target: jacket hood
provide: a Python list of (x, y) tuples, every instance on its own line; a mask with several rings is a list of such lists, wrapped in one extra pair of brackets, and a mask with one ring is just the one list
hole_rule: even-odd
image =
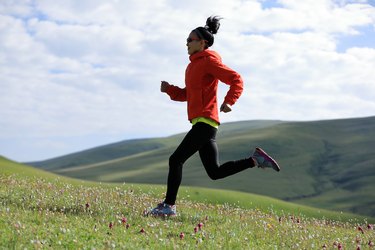
[(194, 61), (196, 59), (203, 57), (213, 57), (218, 60), (221, 61), (221, 59), (220, 55), (216, 52), (212, 50), (208, 49), (205, 49), (205, 50), (198, 52), (194, 54), (189, 57), (190, 61)]

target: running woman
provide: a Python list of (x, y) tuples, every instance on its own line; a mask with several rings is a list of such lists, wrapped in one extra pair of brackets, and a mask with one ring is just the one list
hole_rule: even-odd
[(220, 124), (217, 99), (217, 89), (219, 80), (229, 86), (229, 90), (226, 95), (223, 102), (220, 106), (220, 111), (226, 113), (231, 111), (233, 106), (240, 96), (243, 90), (243, 81), (240, 75), (230, 68), (223, 64), (220, 55), (216, 52), (208, 48), (214, 44), (214, 34), (216, 34), (220, 26), (221, 17), (212, 16), (207, 19), (205, 27), (199, 27), (195, 29), (190, 33), (186, 44), (190, 61), (185, 73), (185, 87), (181, 88), (177, 86), (172, 85), (165, 81), (161, 82), (160, 91), (169, 95), (172, 100), (176, 101), (187, 102), (187, 106), (188, 118), (192, 125), (191, 129), (184, 138), (173, 154), (169, 157), (169, 172), (167, 182), (167, 190), (165, 200), (151, 210), (151, 215), (166, 216), (176, 216), (176, 207), (175, 203), (179, 187), (181, 183), (183, 164), (194, 154), (198, 151), (204, 167), (209, 177), (213, 180), (221, 179), (252, 167), (271, 168), (280, 172), (280, 168), (275, 160), (270, 157), (265, 151), (260, 148), (255, 148), (253, 155), (248, 158), (226, 162), (220, 166), (219, 159), (218, 148), (215, 140), (217, 131)]

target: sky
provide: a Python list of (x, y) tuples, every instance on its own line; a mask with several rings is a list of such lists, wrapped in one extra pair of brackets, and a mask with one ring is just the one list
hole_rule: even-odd
[[(244, 81), (244, 92), (229, 114), (220, 113), (221, 123), (248, 120), (270, 120), (303, 121), (375, 116), (375, 0), (283, 0), (277, 1), (255, 0), (192, 0), (188, 1), (166, 0), (63, 0), (57, 1), (35, 0), (1, 0), (0, 5), (0, 155), (21, 162), (40, 161), (123, 140), (154, 137), (164, 137), (188, 131), (191, 126), (186, 115), (186, 103), (171, 101), (167, 95), (160, 92), (160, 82), (164, 80), (184, 88), (184, 74), (189, 61), (186, 44), (186, 39), (191, 31), (197, 27), (205, 25), (206, 17), (217, 14), (223, 18), (212, 49), (220, 53), (224, 64), (240, 73)], [(219, 83), (218, 102), (222, 102), (228, 89), (227, 84)]]

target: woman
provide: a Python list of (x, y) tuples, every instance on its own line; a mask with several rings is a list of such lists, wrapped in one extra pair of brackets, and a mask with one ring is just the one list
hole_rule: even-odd
[(220, 122), (218, 113), (217, 94), (218, 80), (229, 85), (229, 89), (219, 110), (225, 113), (232, 111), (232, 107), (240, 96), (243, 90), (243, 81), (239, 74), (222, 63), (221, 58), (218, 53), (208, 49), (214, 42), (214, 34), (216, 34), (220, 26), (220, 18), (216, 16), (207, 18), (206, 27), (199, 27), (193, 30), (187, 39), (187, 47), (189, 56), (191, 62), (187, 67), (185, 74), (185, 82), (186, 86), (182, 88), (172, 85), (165, 81), (161, 81), (161, 91), (169, 95), (172, 100), (177, 101), (187, 101), (188, 113), (188, 119), (192, 123), (192, 127), (176, 150), (169, 158), (169, 172), (168, 176), (166, 197), (164, 201), (151, 210), (151, 215), (172, 216), (176, 216), (176, 208), (175, 203), (178, 191), (182, 178), (182, 171), (183, 165), (187, 159), (191, 157), (194, 153), (199, 152), (200, 157), (204, 167), (209, 177), (214, 180), (224, 178), (249, 168), (257, 166), (263, 168), (272, 168), (280, 172), (278, 164), (260, 148), (256, 148), (254, 154), (248, 158), (234, 161), (230, 161), (221, 165), (219, 163), (218, 150), (215, 139)]

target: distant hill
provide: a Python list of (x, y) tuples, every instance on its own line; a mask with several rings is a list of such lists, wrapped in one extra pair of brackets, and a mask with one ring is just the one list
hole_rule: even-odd
[[(260, 146), (277, 159), (281, 166), (282, 171), (278, 173), (271, 170), (251, 169), (222, 180), (212, 181), (208, 178), (198, 156), (192, 157), (185, 165), (184, 170), (183, 185), (235, 190), (260, 194), (298, 203), (332, 210), (345, 211), (375, 217), (375, 158), (375, 117), (362, 118), (303, 122), (263, 121), (247, 121), (223, 124), (219, 130), (217, 138), (221, 162), (234, 159), (248, 157), (256, 146)], [(34, 162), (29, 164), (52, 172), (71, 177), (104, 182), (120, 182), (165, 184), (167, 176), (169, 155), (173, 152), (185, 134), (179, 134), (172, 137), (130, 140), (112, 144), (41, 162)]]

